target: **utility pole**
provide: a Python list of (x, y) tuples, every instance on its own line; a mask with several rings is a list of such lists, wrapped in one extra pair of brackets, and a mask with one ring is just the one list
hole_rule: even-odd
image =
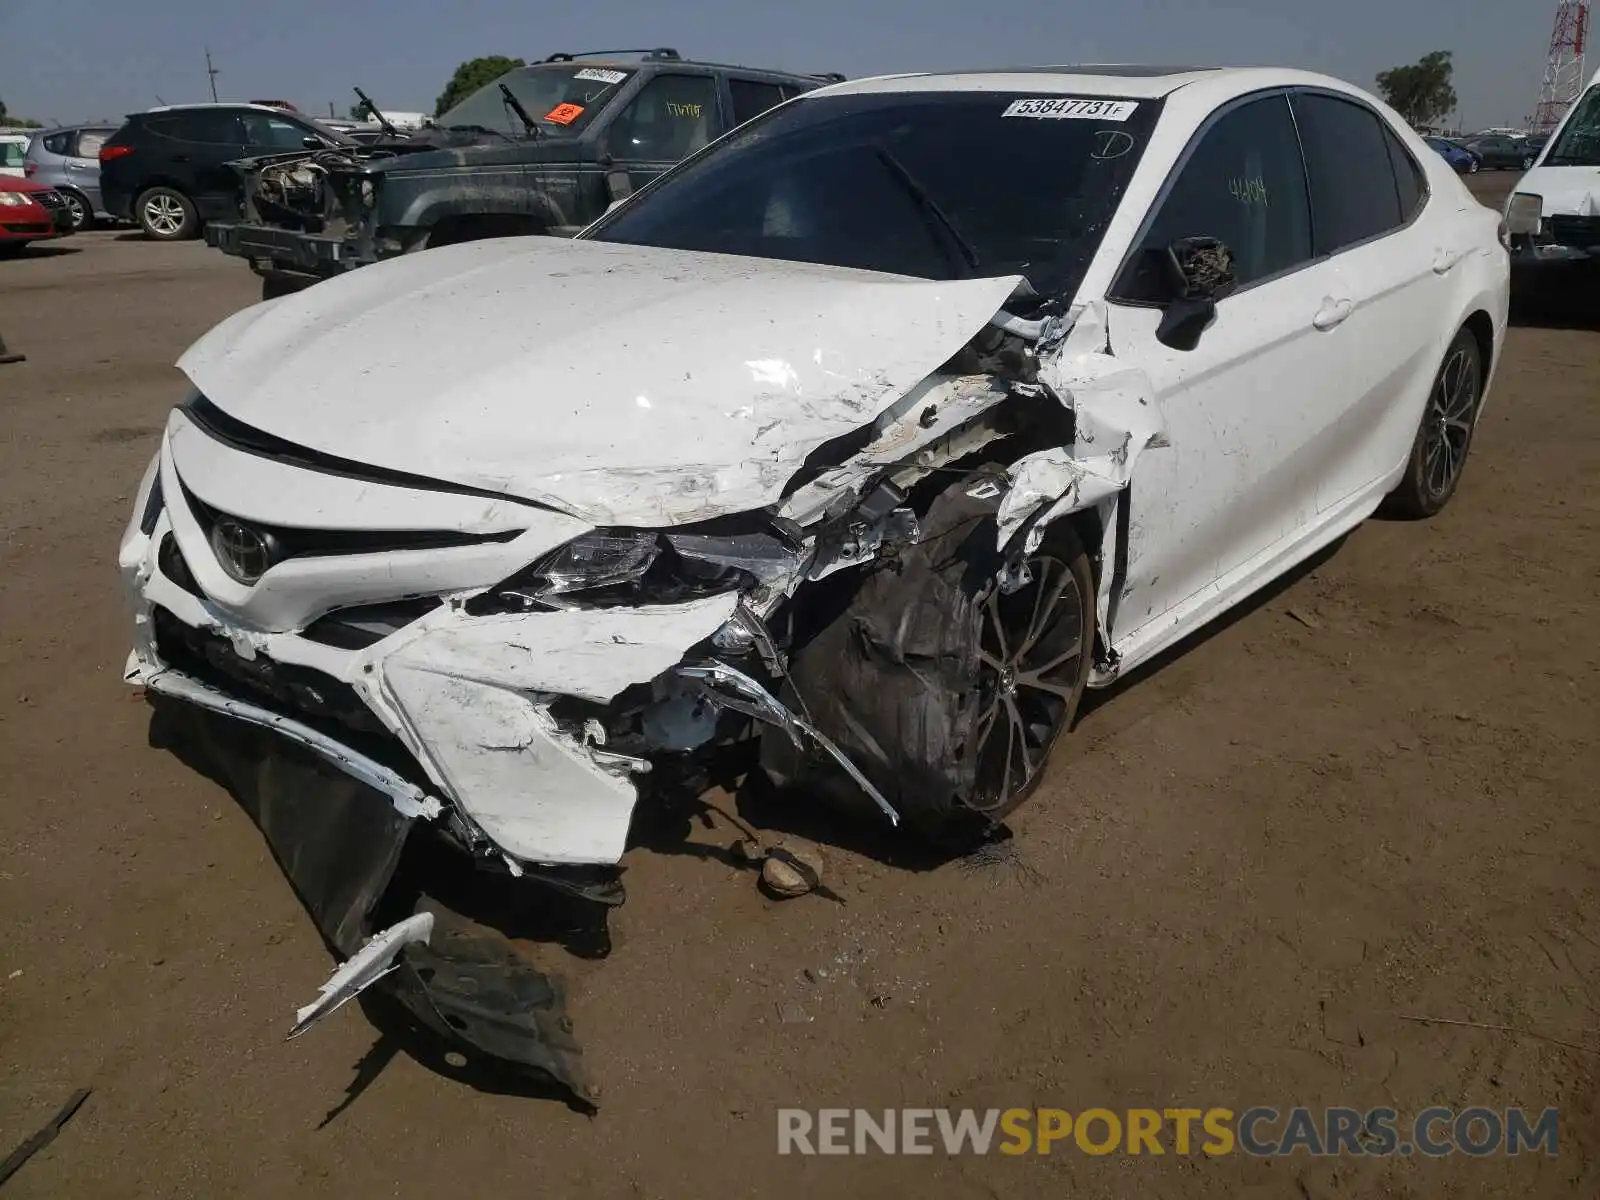
[(208, 46), (205, 51), (206, 63), (206, 69), (209, 80), (212, 99), (214, 103), (218, 101), (216, 78), (220, 72), (212, 64)]

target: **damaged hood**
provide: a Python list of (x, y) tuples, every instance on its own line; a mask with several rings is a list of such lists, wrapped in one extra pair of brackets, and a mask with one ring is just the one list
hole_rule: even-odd
[(940, 282), (805, 264), (536, 236), (468, 243), (383, 262), (237, 313), (191, 347), (178, 364), (209, 401), (251, 426), (330, 455), (549, 504), (597, 524), (667, 525), (756, 508), (777, 501), (786, 482), (819, 445), (866, 424), (950, 358), (992, 318), (1020, 281), (1019, 277)]

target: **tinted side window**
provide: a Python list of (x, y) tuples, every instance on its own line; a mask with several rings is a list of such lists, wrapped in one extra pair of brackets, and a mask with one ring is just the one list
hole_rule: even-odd
[(1409, 221), (1421, 207), (1427, 193), (1426, 179), (1421, 168), (1398, 137), (1385, 122), (1383, 130), (1397, 187), (1402, 221)]
[(709, 76), (661, 75), (649, 81), (613, 123), (609, 135), (609, 151), (620, 158), (650, 161), (677, 161), (708, 144), (719, 133), (715, 81)]
[(775, 84), (731, 78), (729, 82), (733, 108), (733, 120), (735, 124), (741, 124), (782, 102), (784, 98), (781, 88)]
[(66, 155), (68, 151), (68, 144), (71, 137), (70, 131), (50, 135), (41, 139), (42, 145), (48, 152), (58, 155)]
[(171, 122), (170, 127), (164, 125), (160, 130), (164, 135), (195, 143), (240, 145), (244, 143), (243, 130), (236, 111), (199, 109), (170, 114), (166, 120)]
[(1399, 198), (1380, 119), (1368, 109), (1352, 102), (1320, 94), (1302, 94), (1294, 96), (1294, 109), (1305, 154), (1310, 185), (1317, 254), (1331, 254), (1360, 241), (1383, 234), (1402, 224)]
[(1310, 213), (1306, 193), (1305, 170), (1287, 99), (1281, 95), (1252, 101), (1225, 114), (1206, 130), (1181, 168), (1117, 289), (1120, 298), (1147, 301), (1166, 299), (1169, 287), (1164, 274), (1164, 251), (1173, 241), (1187, 237), (1218, 237), (1232, 249), (1237, 282), (1242, 286), (1292, 268), (1313, 258)]

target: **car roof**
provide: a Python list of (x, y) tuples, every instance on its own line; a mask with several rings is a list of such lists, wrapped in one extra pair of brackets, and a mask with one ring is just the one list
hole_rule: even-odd
[(221, 109), (245, 109), (275, 115), (288, 115), (305, 119), (316, 120), (314, 116), (299, 112), (294, 112), (277, 106), (243, 102), (205, 102), (197, 103), (156, 106), (130, 116), (136, 116), (170, 112)]
[(810, 94), (810, 98), (850, 94), (913, 92), (986, 91), (1157, 99), (1202, 82), (1214, 95), (1240, 94), (1273, 87), (1308, 86), (1348, 92), (1359, 90), (1346, 82), (1314, 73), (1283, 68), (1183, 67), (1137, 64), (1089, 64), (993, 69), (977, 71), (896, 74), (835, 83)]
[(633, 71), (652, 68), (670, 71), (677, 68), (689, 67), (811, 82), (826, 82), (832, 79), (831, 75), (716, 62), (687, 58), (646, 57), (642, 58), (626, 58), (603, 55), (596, 56), (576, 54), (570, 58), (546, 59), (525, 64), (523, 69), (546, 68), (597, 67)]

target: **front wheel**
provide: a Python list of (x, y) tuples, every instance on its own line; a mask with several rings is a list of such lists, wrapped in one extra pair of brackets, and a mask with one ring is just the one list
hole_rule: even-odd
[(1431, 517), (1443, 509), (1456, 491), (1475, 430), (1483, 381), (1482, 352), (1475, 334), (1463, 327), (1452, 342), (1434, 382), (1402, 479), (1385, 504), (1394, 515), (1417, 519)]
[(91, 230), (95, 224), (94, 210), (82, 194), (71, 191), (63, 191), (62, 194), (68, 205), (74, 231), (81, 232)]
[(146, 236), (156, 241), (174, 241), (194, 238), (199, 228), (198, 216), (193, 204), (183, 193), (171, 187), (152, 187), (140, 195), (135, 206), (136, 217)]
[(1091, 669), (1095, 617), (1093, 577), (1088, 557), (1069, 522), (1050, 529), (1045, 543), (1024, 561), (1026, 582), (1008, 594), (993, 582), (982, 599), (977, 714), (966, 752), (975, 759), (971, 793), (963, 798), (963, 803), (997, 823), (1022, 804), (1038, 786), (1053, 746), (1074, 721)]
[(1479, 160), (1473, 159), (1468, 165), (1467, 169), (1468, 173), (1475, 174), (1479, 172), (1481, 168)]

